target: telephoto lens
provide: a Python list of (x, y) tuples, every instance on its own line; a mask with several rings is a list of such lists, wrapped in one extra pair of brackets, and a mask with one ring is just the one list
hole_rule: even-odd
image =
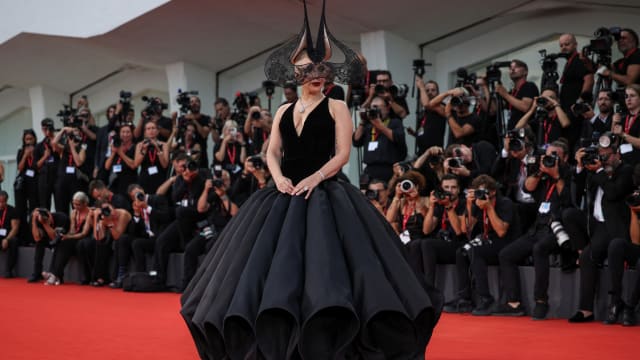
[(550, 227), (557, 240), (557, 244), (561, 247), (569, 245), (568, 240), (569, 242), (570, 238), (568, 234), (565, 230), (562, 224), (558, 221), (555, 221), (551, 222)]

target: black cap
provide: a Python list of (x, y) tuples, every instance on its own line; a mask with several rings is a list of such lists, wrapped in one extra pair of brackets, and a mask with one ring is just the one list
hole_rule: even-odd
[(53, 120), (49, 118), (46, 118), (41, 121), (41, 126), (44, 127), (49, 127), (53, 128), (54, 126), (54, 122)]

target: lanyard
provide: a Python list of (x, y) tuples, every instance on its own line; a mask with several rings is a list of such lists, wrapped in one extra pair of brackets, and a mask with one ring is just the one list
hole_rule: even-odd
[(564, 67), (563, 75), (562, 76), (560, 80), (560, 84), (563, 84), (564, 82), (564, 76), (567, 69), (568, 69), (572, 62), (578, 54), (577, 50), (576, 52), (573, 53), (567, 61)]
[(420, 127), (418, 128), (424, 128), (425, 125), (427, 120), (427, 114), (425, 113), (420, 124)]
[[(517, 98), (518, 95), (521, 89), (524, 85), (527, 82), (525, 81), (511, 91), (511, 95)], [(512, 104), (509, 104), (509, 110), (512, 110)]]
[(70, 152), (69, 155), (69, 157), (68, 166), (72, 166), (73, 164), (73, 156)]
[(149, 149), (148, 151), (149, 159), (151, 163), (151, 165), (154, 165), (157, 157), (157, 152), (155, 148), (155, 146), (153, 149)]
[(632, 117), (629, 116), (631, 115), (627, 115), (625, 121), (624, 133), (629, 134), (629, 132), (634, 124), (638, 115), (639, 114), (636, 114)]
[(548, 119), (547, 119), (543, 122), (544, 136), (544, 143), (547, 144), (549, 143), (549, 136), (552, 129), (553, 123), (556, 118), (557, 118), (557, 114), (555, 114)]
[(26, 160), (28, 167), (28, 168), (32, 168), (33, 162), (33, 156), (31, 155), (29, 155)]
[(489, 219), (487, 215), (487, 209), (483, 210), (483, 238), (484, 240), (488, 239), (489, 228), (490, 226)]
[(80, 218), (80, 214), (79, 210), (76, 214), (75, 225), (76, 229), (75, 230), (76, 233), (79, 233), (85, 219), (86, 219), (86, 214), (82, 220)]
[(556, 183), (554, 183), (548, 186), (548, 190), (545, 198), (545, 202), (548, 202), (552, 194), (556, 187)]
[[(226, 150), (227, 154), (231, 164), (235, 164), (237, 149), (235, 146), (228, 146)], [(232, 151), (231, 152), (231, 147), (234, 150)]]
[(410, 211), (407, 211), (407, 206), (410, 204), (406, 204), (404, 207), (403, 211), (403, 215), (402, 230), (404, 231), (406, 230), (406, 226), (409, 219), (414, 212), (415, 210), (415, 204), (409, 207), (408, 210)]
[(2, 216), (0, 220), (0, 228), (4, 228), (5, 221), (6, 215), (8, 211), (8, 208), (5, 208)]

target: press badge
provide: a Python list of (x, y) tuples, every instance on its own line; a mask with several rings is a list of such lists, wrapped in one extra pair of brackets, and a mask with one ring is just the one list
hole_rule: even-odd
[(113, 166), (113, 173), (118, 173), (122, 172), (122, 165), (120, 164), (116, 164), (114, 165)]
[(157, 166), (152, 166), (147, 169), (149, 175), (154, 175), (158, 173), (158, 169)]
[(539, 209), (539, 213), (542, 214), (548, 214), (551, 208), (551, 203), (549, 202), (542, 202), (540, 205)]
[(31, 169), (27, 169), (25, 173), (26, 176), (29, 177), (34, 177), (35, 175), (35, 171)]
[(368, 147), (368, 151), (375, 151), (378, 147), (378, 142), (376, 141), (372, 141), (374, 142), (369, 142)]
[(235, 174), (241, 171), (243, 169), (238, 165), (236, 164), (232, 172)]
[(405, 230), (399, 235), (400, 239), (403, 243), (404, 244), (406, 244), (411, 241), (410, 235), (408, 230)]
[(71, 166), (67, 166), (66, 169), (66, 173), (69, 174), (75, 174), (75, 169), (76, 171), (75, 167)]
[(625, 154), (633, 151), (633, 149), (632, 145), (627, 143), (628, 144), (624, 144), (620, 145), (620, 152), (621, 154)]
[(417, 132), (417, 136), (419, 137), (424, 135), (424, 128), (420, 128)]
[(1, 228), (0, 229), (0, 236), (7, 236), (7, 229)]
[(189, 205), (189, 200), (187, 199), (183, 199), (181, 202), (181, 206), (184, 207), (188, 207)]

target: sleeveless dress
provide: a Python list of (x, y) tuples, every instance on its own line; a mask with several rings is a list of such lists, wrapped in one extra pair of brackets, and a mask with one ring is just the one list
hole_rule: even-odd
[[(316, 187), (309, 199), (280, 193), (276, 188), (265, 188), (253, 194), (223, 230), (182, 296), (182, 313), (202, 359), (407, 359), (422, 358), (442, 307), (443, 295), (416, 275), (406, 261), (405, 249), (393, 229), (356, 187), (331, 177)], [(280, 124), (283, 146), (282, 172), (295, 183), (317, 171), (335, 152), (335, 128), (326, 97), (308, 116), (299, 137), (293, 125), (293, 104), (284, 112)]]

